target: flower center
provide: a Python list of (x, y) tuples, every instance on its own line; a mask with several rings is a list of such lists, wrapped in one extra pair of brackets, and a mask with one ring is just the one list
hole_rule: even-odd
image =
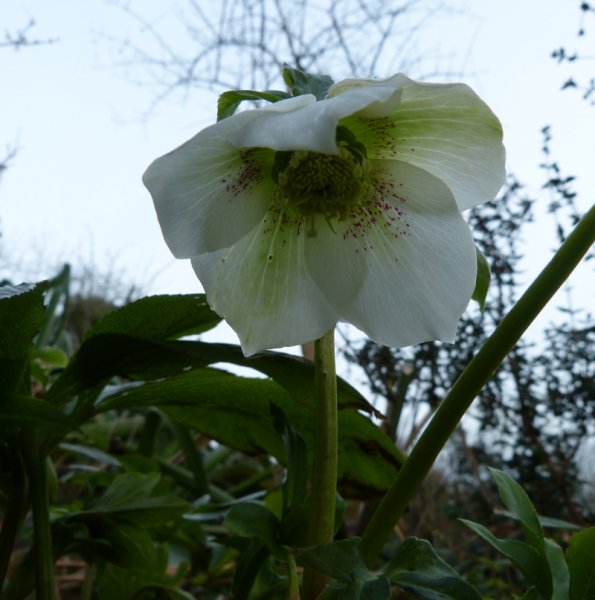
[(327, 219), (334, 218), (341, 220), (347, 217), (351, 208), (362, 204), (369, 194), (369, 162), (363, 157), (353, 153), (345, 147), (341, 145), (338, 156), (305, 151), (296, 151), (292, 153), (285, 168), (278, 176), (279, 189), (289, 205), (302, 215), (307, 217), (321, 215)]

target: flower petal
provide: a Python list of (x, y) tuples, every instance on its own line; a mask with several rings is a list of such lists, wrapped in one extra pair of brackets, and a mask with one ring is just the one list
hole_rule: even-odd
[(272, 207), (262, 222), (231, 248), (193, 258), (192, 264), (206, 291), (209, 304), (219, 314), (226, 319), (239, 336), (244, 354), (248, 356), (267, 348), (295, 345), (316, 339), (335, 325), (338, 317), (312, 280), (306, 268), (304, 254), (304, 241), (308, 239), (300, 228), (303, 224), (299, 218), (292, 218)]
[(261, 220), (266, 211), (275, 186), (269, 175), (273, 158), (272, 151), (238, 150), (227, 139), (233, 116), (202, 131), (180, 147), (154, 161), (143, 174), (143, 182), (151, 193), (164, 237), (172, 253), (178, 258), (187, 258), (230, 246), (241, 238)]
[(393, 114), (383, 119), (367, 119), (357, 116), (349, 118), (345, 123), (367, 148), (369, 158), (392, 158), (407, 162), (423, 169), (442, 179), (450, 188), (461, 211), (491, 199), (497, 194), (505, 178), (505, 152), (502, 143), (502, 130), (500, 122), (485, 103), (465, 84), (432, 84), (415, 82), (400, 73), (390, 80), (402, 89), (401, 102)]
[(340, 230), (333, 224), (336, 234), (327, 229), (308, 241), (306, 260), (312, 277), (343, 320), (353, 324), (379, 343), (401, 347), (429, 340), (453, 341), (458, 320), (470, 300), (475, 285), (476, 265), (475, 248), (469, 228), (458, 210), (451, 191), (441, 180), (414, 166), (398, 161), (374, 161), (375, 196), (374, 204), (362, 209), (358, 216)]
[(340, 94), (315, 103), (306, 104), (294, 111), (279, 111), (285, 104), (297, 99), (290, 99), (276, 103), (265, 110), (249, 111), (255, 113), (250, 121), (231, 133), (228, 138), (231, 143), (241, 148), (269, 148), (279, 151), (289, 151), (302, 150), (337, 155), (336, 134), (337, 123), (343, 118), (356, 113), (366, 115), (385, 114), (394, 110), (398, 104), (401, 92), (395, 85), (378, 85), (353, 87)]

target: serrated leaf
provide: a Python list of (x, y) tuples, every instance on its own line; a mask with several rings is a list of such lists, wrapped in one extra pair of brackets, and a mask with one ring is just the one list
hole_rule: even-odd
[(33, 338), (38, 331), (44, 317), (43, 295), (48, 285), (46, 281), (38, 284), (22, 284), (15, 286), (0, 286), (0, 359), (19, 359), (27, 356), (32, 345)]
[(590, 600), (595, 597), (595, 526), (574, 534), (570, 539), (569, 546), (566, 553), (566, 557), (570, 575), (570, 600)]
[(477, 590), (460, 576), (457, 571), (453, 568), (440, 557), (428, 541), (412, 537), (403, 541), (385, 569), (385, 573), (392, 582), (409, 591), (414, 592), (417, 596), (431, 600), (481, 600), (481, 596)]
[(321, 545), (298, 551), (298, 558), (300, 562), (330, 576), (335, 579), (343, 582), (362, 581), (367, 581), (375, 579), (375, 575), (368, 569), (363, 559), (361, 538), (354, 537), (329, 544)]
[(40, 329), (44, 316), (43, 295), (47, 287), (47, 281), (37, 284), (22, 284), (15, 286), (0, 286), (0, 403), (14, 392), (23, 392), (28, 391), (29, 383), (25, 379), (25, 373), (29, 363), (29, 354), (33, 344), (33, 339)]
[(217, 121), (219, 121), (233, 115), (242, 102), (247, 101), (264, 100), (273, 103), (291, 97), (287, 92), (272, 90), (262, 92), (251, 90), (232, 90), (223, 93), (219, 96), (217, 106)]
[(0, 402), (0, 428), (13, 428), (34, 429), (45, 435), (61, 436), (77, 429), (77, 424), (58, 409), (44, 400), (24, 395), (13, 395)]
[(478, 303), (482, 311), (484, 310), (491, 277), (491, 272), (489, 264), (480, 249), (476, 247), (477, 270), (475, 287), (471, 298)]
[(205, 294), (188, 294), (186, 295), (163, 295), (147, 296), (113, 311), (96, 323), (85, 336), (85, 340), (100, 334), (111, 333), (118, 333), (149, 340), (167, 340), (181, 337), (187, 335), (201, 333), (216, 326), (222, 319), (207, 305)]
[(279, 530), (280, 523), (276, 516), (268, 509), (263, 505), (253, 502), (245, 502), (234, 506), (229, 510), (224, 519), (224, 525), (233, 533), (241, 537), (258, 539), (263, 542), (271, 553), (278, 559), (285, 559), (286, 553), (278, 540)]
[[(108, 397), (97, 407), (98, 411), (149, 406), (157, 406), (175, 420), (186, 425), (227, 446), (248, 453), (269, 453), (285, 464), (286, 460), (283, 442), (275, 429), (270, 406), (275, 405), (285, 413), (289, 422), (304, 439), (309, 449), (309, 462), (312, 454), (314, 419), (312, 410), (294, 402), (293, 398), (278, 384), (268, 380), (244, 378), (213, 369), (202, 369), (187, 372), (163, 381), (153, 382), (131, 388)], [(384, 492), (391, 483), (400, 464), (399, 455), (390, 439), (363, 415), (351, 410), (339, 410), (339, 489), (345, 497), (363, 497)]]
[[(83, 344), (59, 379), (54, 384), (46, 397), (54, 403), (65, 402), (71, 395), (98, 385), (113, 376), (120, 376), (135, 380), (157, 379), (180, 374), (194, 368), (216, 363), (226, 362), (258, 370), (276, 381), (298, 402), (308, 407), (313, 407), (315, 402), (314, 365), (302, 358), (278, 352), (265, 352), (253, 357), (245, 358), (239, 346), (186, 341), (163, 341), (147, 340), (122, 334), (106, 334), (93, 336)], [(340, 408), (352, 408), (380, 416), (358, 391), (339, 377), (337, 381), (338, 401)], [(404, 458), (399, 452), (399, 459), (403, 462)]]
[(282, 74), (284, 81), (291, 91), (293, 96), (308, 94), (313, 94), (317, 100), (323, 100), (326, 96), (330, 87), (334, 82), (328, 75), (318, 75), (310, 74), (300, 69), (290, 67), (287, 63), (283, 67)]
[(552, 593), (552, 576), (550, 568), (545, 555), (541, 553), (531, 545), (518, 540), (502, 540), (497, 538), (485, 527), (477, 523), (463, 519), (458, 519), (463, 523), (513, 562), (523, 574), (529, 583), (537, 588), (540, 594), (546, 598), (550, 598)]

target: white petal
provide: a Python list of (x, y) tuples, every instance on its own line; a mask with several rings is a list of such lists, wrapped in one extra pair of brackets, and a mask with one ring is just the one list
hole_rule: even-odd
[(300, 219), (293, 219), (273, 208), (262, 222), (231, 248), (193, 258), (192, 264), (206, 291), (209, 304), (219, 314), (226, 319), (239, 336), (244, 353), (248, 356), (264, 349), (301, 344), (318, 338), (336, 324), (337, 316), (312, 280), (306, 269), (304, 254), (304, 242), (307, 238)]
[(402, 89), (401, 103), (391, 116), (377, 120), (366, 120), (359, 117), (352, 117), (345, 123), (367, 147), (369, 158), (395, 158), (417, 166), (440, 178), (450, 187), (461, 211), (491, 199), (497, 194), (505, 178), (505, 152), (502, 143), (502, 130), (500, 122), (485, 103), (465, 84), (439, 84), (417, 83), (400, 74), (390, 79)]
[(401, 91), (393, 85), (367, 86), (353, 87), (337, 95), (318, 102), (305, 104), (292, 111), (280, 111), (284, 104), (297, 99), (286, 100), (274, 104), (265, 110), (251, 111), (253, 118), (232, 132), (228, 137), (229, 141), (238, 147), (251, 148), (257, 147), (273, 149), (279, 151), (302, 150), (330, 154), (337, 154), (336, 135), (337, 125), (342, 118), (355, 114), (370, 115), (385, 114), (394, 110), (398, 104)]
[(467, 306), (474, 288), (476, 272), (475, 248), (470, 232), (457, 207), (451, 192), (443, 182), (426, 172), (411, 165), (397, 161), (374, 161), (376, 193), (374, 205), (360, 211), (348, 225), (332, 224), (337, 234), (330, 234), (328, 229), (309, 241), (306, 256), (308, 268), (317, 284), (340, 315), (341, 319), (353, 324), (379, 343), (401, 347), (429, 340), (453, 341), (458, 319)]
[(239, 240), (261, 220), (273, 196), (274, 184), (270, 176), (273, 155), (272, 151), (240, 150), (229, 143), (227, 136), (234, 125), (232, 116), (202, 131), (180, 147), (154, 161), (143, 174), (143, 182), (151, 193), (164, 237), (172, 253), (179, 258), (187, 258), (229, 246)]

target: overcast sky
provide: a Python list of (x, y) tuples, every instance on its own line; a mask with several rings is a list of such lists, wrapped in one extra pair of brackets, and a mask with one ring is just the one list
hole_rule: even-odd
[[(149, 197), (139, 178), (152, 159), (175, 147), (215, 119), (214, 96), (202, 92), (164, 102), (145, 119), (141, 119), (158, 90), (129, 81), (136, 74), (142, 79), (142, 71), (115, 69), (117, 45), (107, 39), (141, 39), (137, 24), (116, 5), (100, 0), (51, 0), (3, 0), (0, 4), (0, 34), (19, 30), (32, 18), (37, 22), (29, 34), (33, 39), (58, 38), (54, 44), (20, 49), (0, 48), (0, 159), (5, 146), (18, 145), (18, 154), (0, 182), (0, 210), (1, 252), (12, 265), (11, 278), (18, 280), (36, 276), (48, 276), (59, 262), (93, 263), (101, 269), (116, 268), (150, 292), (177, 293), (200, 289), (187, 262), (174, 261), (164, 245)], [(449, 4), (466, 10), (465, 15), (439, 18), (421, 32), (420, 48), (445, 48), (451, 69), (465, 72), (464, 78), (492, 108), (503, 123), (509, 168), (532, 190), (541, 187), (544, 178), (539, 169), (542, 126), (552, 124), (555, 156), (567, 174), (578, 175), (577, 189), (584, 209), (592, 202), (595, 179), (594, 161), (595, 109), (571, 91), (560, 92), (560, 86), (570, 74), (586, 80), (594, 74), (595, 30), (578, 40), (579, 3), (572, 0), (471, 0)], [(542, 266), (554, 246), (551, 224), (543, 214), (533, 231), (527, 266), (529, 274)], [(561, 46), (591, 54), (591, 61), (558, 66), (550, 57), (552, 50)], [(152, 19), (157, 14), (166, 15), (177, 2), (143, 0), (132, 4)], [(163, 36), (170, 34), (171, 16), (162, 19)], [(219, 5), (213, 0), (201, 2), (208, 9)], [(412, 72), (413, 79), (425, 74)]]

